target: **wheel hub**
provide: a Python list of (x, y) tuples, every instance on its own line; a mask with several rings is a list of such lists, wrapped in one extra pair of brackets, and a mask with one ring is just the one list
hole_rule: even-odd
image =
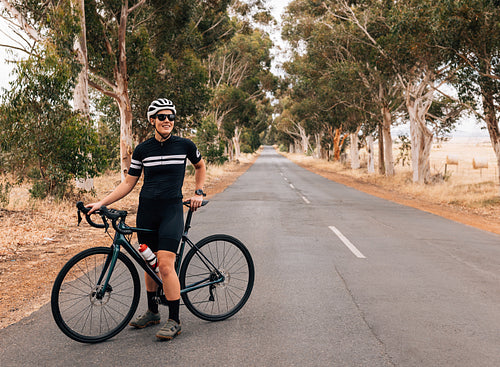
[(230, 280), (231, 277), (229, 272), (228, 272), (223, 269), (219, 269), (219, 273), (224, 277), (224, 280), (220, 282), (216, 283), (216, 286), (222, 288), (224, 288), (229, 284)]
[(102, 306), (108, 303), (111, 295), (112, 287), (108, 285), (106, 290), (102, 296), (99, 296), (100, 293), (102, 289), (99, 285), (89, 294), (90, 303), (95, 306)]

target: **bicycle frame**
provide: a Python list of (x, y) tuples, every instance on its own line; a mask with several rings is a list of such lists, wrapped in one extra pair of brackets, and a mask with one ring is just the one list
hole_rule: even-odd
[[(125, 248), (128, 253), (157, 284), (162, 289), (163, 283), (157, 273), (155, 273), (134, 247), (133, 247), (123, 233), (116, 232), (111, 246), (113, 250), (111, 254), (106, 260), (104, 267), (98, 281), (98, 285), (102, 285), (96, 295), (99, 300), (103, 297), (108, 287), (109, 280), (114, 269), (121, 247)], [(224, 282), (225, 277), (197, 247), (187, 236), (189, 230), (193, 212), (189, 209), (186, 219), (183, 233), (179, 250), (176, 256), (175, 270), (179, 274), (182, 261), (181, 262), (186, 243), (192, 248), (196, 249), (196, 253), (199, 258), (208, 269), (217, 273), (217, 279), (212, 281), (210, 276), (197, 282), (193, 283), (181, 290), (181, 294), (189, 292), (219, 283)], [(118, 224), (119, 229), (128, 231), (150, 233), (155, 231), (152, 230), (139, 228), (129, 227), (122, 222)]]

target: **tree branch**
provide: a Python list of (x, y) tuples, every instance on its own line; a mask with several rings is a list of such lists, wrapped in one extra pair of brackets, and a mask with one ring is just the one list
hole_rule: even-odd
[(9, 45), (5, 44), (0, 44), (0, 47), (3, 47), (17, 50), (27, 53), (28, 55), (32, 55), (30, 54), (32, 53), (23, 48)]
[(107, 87), (110, 89), (113, 89), (111, 90), (116, 91), (116, 86), (112, 81), (107, 78), (100, 75), (98, 73), (96, 69), (89, 66), (89, 73), (91, 73), (93, 77), (94, 77), (97, 79)]
[(127, 15), (131, 13), (136, 9), (144, 4), (146, 0), (140, 0), (137, 4), (129, 8), (128, 7), (127, 14)]
[(0, 0), (0, 1), (11, 16), (18, 22), (18, 26), (22, 29), (34, 40), (38, 42), (42, 43), (44, 40), (37, 30), (30, 25), (22, 14), (7, 0)]
[(118, 94), (103, 87), (97, 83), (89, 79), (88, 83), (90, 84), (88, 85), (94, 88), (100, 92), (112, 98), (117, 99), (118, 99)]

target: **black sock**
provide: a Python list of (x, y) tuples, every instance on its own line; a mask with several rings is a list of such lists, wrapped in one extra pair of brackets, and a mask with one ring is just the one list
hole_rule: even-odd
[(149, 311), (150, 311), (156, 314), (157, 312), (158, 314), (158, 305), (155, 301), (154, 299), (156, 296), (156, 292), (149, 292), (148, 290), (147, 295), (147, 299), (148, 307)]
[(169, 319), (171, 319), (177, 322), (178, 323), (180, 323), (179, 315), (180, 301), (180, 300), (181, 299), (173, 301), (167, 300), (167, 302), (169, 309)]

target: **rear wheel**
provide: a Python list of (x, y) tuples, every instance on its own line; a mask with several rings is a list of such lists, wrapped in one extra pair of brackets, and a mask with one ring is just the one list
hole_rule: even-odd
[[(83, 251), (71, 258), (58, 275), (53, 286), (51, 298), (51, 306), (54, 319), (59, 328), (69, 337), (79, 342), (92, 343), (101, 342), (118, 334), (128, 323), (136, 311), (140, 297), (140, 282), (138, 273), (132, 261), (123, 253), (119, 253), (115, 266), (105, 291), (102, 296), (98, 296), (102, 286), (97, 284), (104, 268), (107, 268), (107, 260), (111, 258), (112, 248), (98, 247)], [(103, 278), (107, 278), (107, 271)]]
[[(254, 280), (254, 265), (250, 254), (246, 247), (237, 238), (220, 234), (207, 237), (199, 241), (187, 254), (182, 264), (179, 278), (181, 285), (183, 302), (194, 315), (202, 319), (210, 321), (218, 321), (226, 319), (238, 312), (247, 301), (252, 291)], [(187, 292), (183, 290), (192, 287), (201, 287)], [(215, 284), (208, 285), (211, 281)]]

